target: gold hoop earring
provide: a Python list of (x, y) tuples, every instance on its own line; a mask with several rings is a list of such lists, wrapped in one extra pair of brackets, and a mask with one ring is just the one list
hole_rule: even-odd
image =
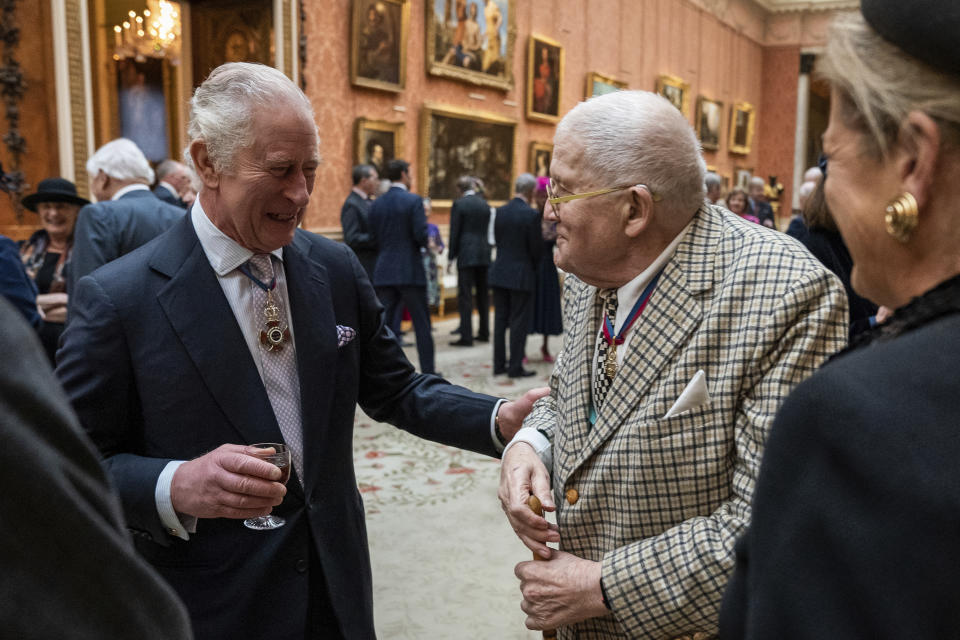
[(916, 200), (910, 192), (905, 192), (898, 197), (891, 201), (886, 208), (885, 213), (886, 229), (889, 234), (900, 242), (905, 243), (909, 241), (912, 234), (918, 224), (919, 212)]

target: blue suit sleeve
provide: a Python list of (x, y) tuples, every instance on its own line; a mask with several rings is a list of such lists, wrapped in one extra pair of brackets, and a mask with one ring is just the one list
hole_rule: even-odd
[[(99, 267), (119, 257), (119, 252), (110, 232), (108, 217), (103, 210), (95, 205), (86, 205), (79, 211), (74, 233), (74, 244), (71, 254), (70, 266), (68, 274), (68, 293), (72, 294), (80, 279), (91, 273)], [(68, 299), (69, 309), (73, 310), (73, 299), (72, 295)]]
[(39, 327), (42, 322), (37, 309), (36, 300), (37, 291), (35, 285), (25, 272), (23, 264), (20, 259), (16, 244), (8, 238), (0, 236), (0, 292), (27, 320), (35, 328)]

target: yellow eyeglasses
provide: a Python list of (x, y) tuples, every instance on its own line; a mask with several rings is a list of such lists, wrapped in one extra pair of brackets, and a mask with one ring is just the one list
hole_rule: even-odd
[(603, 195), (635, 187), (641, 187), (650, 192), (652, 198), (655, 202), (659, 202), (662, 198), (651, 190), (646, 185), (640, 184), (633, 184), (624, 186), (608, 188), (577, 194), (572, 194), (561, 196), (556, 196), (556, 184), (551, 180), (547, 185), (548, 202), (557, 210), (559, 204), (575, 200)]

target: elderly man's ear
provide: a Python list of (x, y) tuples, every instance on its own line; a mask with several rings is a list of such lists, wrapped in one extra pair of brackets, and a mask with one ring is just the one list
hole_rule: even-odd
[(208, 154), (206, 143), (202, 140), (194, 140), (190, 145), (189, 150), (197, 173), (206, 188), (215, 189), (219, 186), (220, 177), (218, 172), (214, 169), (213, 164)]
[(645, 187), (635, 186), (628, 191), (628, 197), (625, 204), (624, 219), (625, 232), (628, 237), (634, 238), (638, 236), (649, 227), (653, 210), (653, 200), (649, 191)]

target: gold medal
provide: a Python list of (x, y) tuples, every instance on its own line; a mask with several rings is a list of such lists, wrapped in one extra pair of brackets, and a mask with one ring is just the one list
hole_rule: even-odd
[(604, 370), (606, 375), (609, 379), (613, 379), (617, 371), (616, 352), (616, 344), (608, 344), (607, 352), (605, 357)]
[(267, 303), (263, 310), (265, 318), (264, 329), (260, 331), (259, 337), (261, 345), (268, 351), (280, 351), (285, 343), (289, 342), (290, 338), (289, 328), (281, 324), (279, 316), (280, 310), (275, 304), (273, 300), (272, 291), (267, 290)]

